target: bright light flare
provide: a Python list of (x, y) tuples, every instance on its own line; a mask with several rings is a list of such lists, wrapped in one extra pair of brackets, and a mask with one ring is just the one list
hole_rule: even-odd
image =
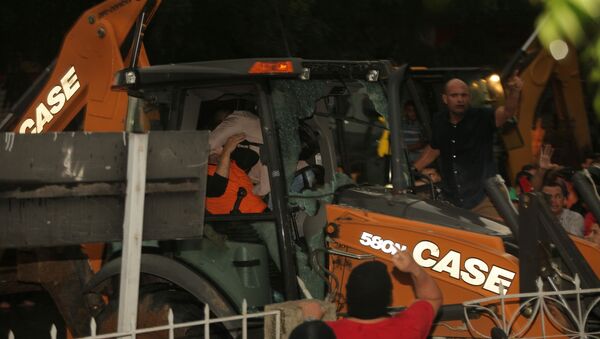
[(568, 55), (569, 49), (569, 48), (566, 42), (562, 40), (558, 39), (553, 41), (549, 44), (549, 47), (550, 53), (554, 59), (558, 61), (563, 59)]

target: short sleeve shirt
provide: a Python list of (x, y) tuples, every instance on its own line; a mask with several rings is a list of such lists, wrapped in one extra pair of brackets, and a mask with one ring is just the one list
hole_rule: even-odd
[(490, 108), (469, 108), (465, 113), (464, 118), (456, 124), (452, 124), (449, 120), (449, 112), (439, 112), (432, 122), (432, 140), (429, 146), (440, 151), (440, 167), (443, 180), (442, 185), (444, 196), (451, 202), (457, 206), (470, 209), (476, 206), (485, 198), (484, 183), (486, 179), (495, 176), (496, 168), (493, 157), (493, 138), (496, 130), (494, 110)]
[(584, 220), (582, 216), (578, 213), (565, 208), (561, 214), (558, 218), (560, 222), (563, 227), (567, 232), (580, 237), (584, 237)]
[[(422, 142), (423, 138), (423, 128), (419, 122), (413, 122), (405, 121), (402, 126), (404, 141), (407, 146), (410, 146)], [(422, 151), (420, 150), (416, 150), (412, 151), (409, 151), (409, 160), (412, 162), (416, 161), (419, 157)]]
[(366, 338), (375, 339), (412, 339), (427, 338), (430, 331), (435, 314), (432, 305), (426, 301), (421, 300), (414, 303), (404, 311), (379, 322), (366, 324), (357, 322), (347, 319), (342, 319), (326, 323), (334, 330), (336, 338), (345, 339), (362, 339)]

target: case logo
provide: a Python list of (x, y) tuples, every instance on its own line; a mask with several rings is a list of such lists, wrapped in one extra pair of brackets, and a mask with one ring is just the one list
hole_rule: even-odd
[[(495, 265), (491, 265), (476, 257), (470, 257), (466, 258), (458, 251), (452, 250), (442, 253), (440, 247), (435, 243), (427, 240), (423, 240), (416, 244), (412, 251), (412, 255), (416, 263), (425, 268), (429, 268), (434, 271), (440, 273), (444, 273), (455, 279), (464, 281), (466, 283), (473, 286), (482, 286), (483, 289), (498, 294), (506, 294), (511, 285), (516, 273)], [(392, 255), (396, 254), (398, 250), (402, 251), (407, 250), (407, 246), (398, 243), (367, 232), (363, 232), (359, 241), (363, 245)]]
[(60, 80), (60, 84), (55, 86), (49, 91), (45, 101), (38, 104), (35, 111), (35, 119), (29, 118), (23, 121), (19, 127), (19, 133), (41, 133), (45, 125), (52, 121), (55, 116), (63, 109), (65, 104), (80, 88), (80, 84), (74, 66), (71, 66), (68, 71), (64, 74)]

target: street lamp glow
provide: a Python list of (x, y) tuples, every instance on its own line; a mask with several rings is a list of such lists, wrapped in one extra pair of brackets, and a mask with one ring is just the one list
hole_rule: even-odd
[(489, 78), (490, 82), (495, 83), (499, 82), (500, 80), (500, 78), (498, 74), (491, 74)]
[(569, 51), (568, 45), (565, 41), (558, 39), (560, 40), (555, 40), (550, 43), (549, 46), (550, 53), (555, 60), (560, 60), (564, 59), (567, 55)]

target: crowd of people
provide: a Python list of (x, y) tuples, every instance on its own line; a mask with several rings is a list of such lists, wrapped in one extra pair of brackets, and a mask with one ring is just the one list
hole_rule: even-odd
[[(506, 121), (516, 115), (522, 87), (522, 80), (516, 74), (507, 82), (505, 104), (495, 109), (487, 108), (475, 108), (470, 105), (470, 93), (468, 85), (460, 79), (451, 79), (445, 85), (442, 98), (446, 108), (433, 117), (431, 124), (431, 140), (426, 143), (423, 134), (423, 128), (416, 118), (414, 103), (410, 100), (405, 103), (404, 110), (403, 131), (410, 161), (418, 178), (429, 178), (429, 180), (418, 179), (415, 185), (422, 185), (429, 181), (438, 183), (441, 189), (443, 198), (456, 206), (471, 210), (476, 213), (501, 222), (501, 217), (485, 192), (485, 180), (496, 175), (496, 164), (493, 158), (493, 138), (497, 128), (501, 127)], [(547, 196), (550, 209), (560, 224), (570, 234), (588, 239), (598, 243), (598, 222), (582, 201), (578, 198), (570, 180), (574, 169), (552, 163), (554, 148), (550, 145), (543, 145), (538, 159), (532, 163), (524, 165), (516, 176), (514, 186), (510, 187), (511, 196), (514, 202), (518, 201), (519, 194), (534, 191), (544, 192)], [(600, 155), (587, 154), (580, 168), (600, 172)], [(432, 163), (437, 162), (438, 173)]]
[[(552, 162), (554, 148), (550, 145), (544, 145), (541, 150), (538, 164), (526, 164), (516, 176), (514, 188), (516, 197), (520, 194), (535, 191), (540, 191), (547, 194), (550, 210), (560, 224), (568, 233), (580, 237), (584, 237), (600, 246), (600, 237), (597, 230), (599, 229), (598, 222), (586, 204), (579, 198), (572, 182), (573, 169)], [(580, 167), (600, 178), (600, 155), (588, 154)], [(599, 185), (595, 181), (593, 185)]]

